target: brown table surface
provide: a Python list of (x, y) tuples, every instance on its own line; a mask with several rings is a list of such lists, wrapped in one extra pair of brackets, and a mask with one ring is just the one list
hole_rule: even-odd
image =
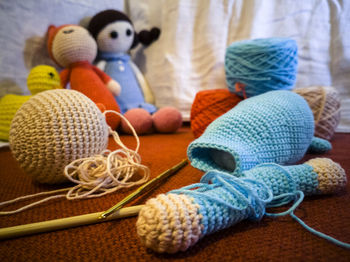
[[(260, 222), (244, 221), (230, 228), (205, 237), (187, 251), (171, 255), (155, 253), (143, 247), (138, 238), (135, 225), (137, 217), (128, 218), (58, 231), (23, 237), (15, 239), (0, 241), (0, 261), (164, 261), (168, 260), (205, 261), (350, 261), (350, 251), (339, 247), (308, 232), (290, 217), (273, 218), (264, 217)], [(350, 243), (350, 184), (346, 190), (335, 195), (307, 197), (295, 213), (312, 227), (338, 239)], [(102, 211), (107, 209), (132, 192), (132, 188), (96, 199), (69, 201), (65, 199), (54, 200), (18, 214), (0, 217), (0, 228)], [(189, 127), (185, 126), (176, 133), (169, 135), (154, 134), (141, 137), (140, 153), (142, 157), (142, 162), (150, 168), (152, 178), (179, 162), (186, 157), (187, 146), (194, 139)], [(20, 196), (54, 189), (60, 187), (37, 184), (21, 171), (8, 148), (0, 148), (0, 202)], [(158, 188), (127, 205), (128, 206), (144, 203), (149, 198), (198, 181), (204, 173), (188, 165)], [(332, 139), (333, 149), (322, 156), (331, 158), (342, 165), (350, 178), (350, 134), (338, 134)], [(130, 147), (136, 146), (132, 136), (121, 136), (124, 143)], [(301, 162), (320, 155), (307, 154)], [(20, 206), (16, 204), (12, 208)]]

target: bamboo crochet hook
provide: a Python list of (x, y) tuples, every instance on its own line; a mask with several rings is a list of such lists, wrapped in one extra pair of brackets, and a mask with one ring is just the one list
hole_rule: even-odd
[(173, 167), (165, 171), (150, 181), (139, 188), (116, 205), (106, 211), (59, 219), (52, 220), (29, 224), (5, 228), (0, 229), (0, 240), (14, 238), (29, 235), (47, 232), (64, 229), (85, 225), (93, 224), (131, 216), (136, 216), (144, 205), (139, 205), (130, 207), (122, 208), (124, 205), (143, 193), (155, 187), (159, 182), (164, 180), (187, 164), (187, 159), (185, 159)]
[(171, 168), (165, 171), (161, 174), (148, 182), (129, 195), (114, 206), (109, 209), (101, 214), (98, 219), (104, 219), (121, 208), (123, 206), (134, 199), (138, 196), (147, 191), (148, 191), (153, 188), (161, 181), (165, 179), (171, 175), (175, 173), (180, 169), (187, 164), (187, 159), (184, 159), (179, 163)]

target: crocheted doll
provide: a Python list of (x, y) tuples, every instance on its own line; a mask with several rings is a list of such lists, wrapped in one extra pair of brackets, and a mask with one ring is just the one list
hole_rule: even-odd
[(10, 128), (12, 120), (15, 114), (20, 107), (34, 95), (40, 92), (57, 88), (60, 88), (60, 80), (59, 75), (55, 68), (50, 66), (44, 65), (40, 65), (31, 69), (31, 70), (27, 78), (27, 86), (31, 94), (31, 95), (26, 96), (11, 94), (6, 95), (0, 99), (0, 140), (8, 141), (9, 137)]
[[(119, 84), (98, 68), (91, 64), (97, 56), (97, 44), (86, 29), (77, 25), (63, 25), (59, 27), (50, 26), (48, 30), (48, 48), (51, 58), (60, 66), (65, 68), (60, 74), (62, 87), (66, 87), (69, 83), (71, 89), (76, 90), (84, 94), (97, 104), (101, 111), (108, 110), (120, 111), (119, 107), (113, 96), (120, 94), (120, 88)], [(114, 114), (108, 114), (106, 117), (108, 125), (114, 130), (120, 125), (120, 118)]]
[(272, 91), (246, 99), (241, 102), (232, 109), (211, 123), (200, 137), (192, 142), (189, 146), (187, 152), (192, 165), (200, 170), (207, 171), (214, 169), (228, 172), (236, 174), (243, 170), (247, 170), (259, 164), (270, 162), (280, 164), (292, 164), (300, 160), (304, 155), (308, 149), (317, 152), (324, 152), (331, 149), (331, 145), (328, 141), (314, 137), (314, 121), (312, 112), (309, 106), (302, 96), (290, 91), (281, 90), (279, 91)]
[[(115, 97), (121, 109), (121, 111), (134, 127), (138, 134), (150, 133), (154, 127), (156, 131), (166, 133), (174, 132), (182, 125), (182, 119), (181, 115), (177, 109), (170, 107), (162, 108), (158, 110), (153, 104), (153, 96), (142, 74), (135, 64), (133, 64), (127, 51), (135, 47), (140, 42), (145, 46), (149, 45), (159, 37), (160, 31), (158, 28), (153, 28), (149, 31), (144, 30), (139, 33), (136, 32), (130, 19), (123, 13), (116, 10), (105, 10), (95, 15), (91, 20), (88, 27), (90, 32), (97, 42), (99, 51), (99, 61), (98, 66), (119, 83), (121, 87), (121, 93)], [(127, 133), (132, 132), (122, 120), (122, 130)]]
[[(186, 250), (195, 244), (202, 238), (207, 235), (229, 227), (245, 219), (260, 220), (264, 215), (275, 217), (289, 214), (309, 231), (334, 243), (349, 248), (350, 245), (326, 236), (304, 224), (293, 212), (305, 195), (325, 194), (334, 193), (345, 188), (347, 181), (344, 169), (338, 164), (327, 158), (315, 158), (301, 165), (289, 166), (280, 166), (276, 164), (263, 164), (243, 173), (241, 179), (223, 172), (209, 171), (202, 177), (200, 183), (193, 184), (158, 196), (147, 201), (140, 211), (136, 225), (138, 234), (143, 244), (148, 248), (160, 253), (173, 253)], [(293, 200), (297, 202), (287, 211), (282, 213), (267, 213), (265, 208), (285, 205)]]

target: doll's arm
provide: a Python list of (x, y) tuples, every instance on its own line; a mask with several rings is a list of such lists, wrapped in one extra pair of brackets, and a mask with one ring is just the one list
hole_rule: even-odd
[(67, 85), (69, 81), (70, 75), (70, 70), (68, 69), (63, 69), (60, 73), (61, 86), (62, 88), (66, 88)]
[(141, 88), (144, 96), (144, 98), (147, 103), (154, 104), (155, 102), (155, 100), (152, 92), (146, 80), (141, 72), (137, 66), (130, 60), (129, 62), (131, 66)]
[(106, 65), (107, 64), (105, 60), (101, 60), (97, 62), (96, 67), (103, 71), (105, 71)]
[(93, 69), (100, 78), (106, 85), (107, 87), (113, 94), (114, 95), (118, 96), (120, 94), (121, 90), (121, 88), (118, 82), (114, 80), (100, 69), (98, 67), (94, 66), (93, 65)]
[(120, 92), (121, 92), (121, 88), (118, 82), (112, 79), (107, 83), (107, 87), (115, 96), (119, 96)]

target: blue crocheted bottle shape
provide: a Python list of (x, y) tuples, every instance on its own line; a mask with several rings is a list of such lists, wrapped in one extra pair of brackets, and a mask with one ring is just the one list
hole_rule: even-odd
[(99, 57), (107, 62), (104, 70), (108, 75), (119, 83), (121, 87), (121, 92), (119, 96), (114, 96), (117, 101), (123, 114), (129, 110), (135, 108), (142, 108), (150, 113), (154, 113), (156, 111), (156, 107), (154, 105), (146, 103), (140, 86), (137, 79), (135, 74), (132, 69), (129, 63), (130, 56), (126, 54), (116, 54), (114, 53), (100, 52)]
[(261, 163), (293, 164), (301, 159), (310, 147), (313, 151), (322, 152), (331, 149), (331, 144), (327, 141), (313, 137), (314, 131), (314, 121), (312, 112), (307, 103), (301, 96), (290, 91), (279, 90), (281, 91), (272, 91), (256, 96), (247, 99), (241, 102), (235, 107), (211, 123), (200, 137), (192, 142), (189, 146), (187, 151), (189, 159), (194, 167), (204, 171), (215, 170), (219, 170), (233, 173), (239, 176), (240, 171), (249, 169)]

